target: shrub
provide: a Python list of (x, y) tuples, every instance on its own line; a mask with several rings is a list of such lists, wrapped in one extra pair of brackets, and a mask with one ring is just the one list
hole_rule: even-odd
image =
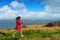
[(53, 27), (55, 25), (53, 23), (49, 23), (44, 26), (48, 27)]

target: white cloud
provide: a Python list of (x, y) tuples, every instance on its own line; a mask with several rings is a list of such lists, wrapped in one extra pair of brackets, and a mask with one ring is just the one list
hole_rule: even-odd
[(11, 7), (15, 8), (18, 14), (16, 15), (21, 14), (26, 14), (27, 12), (27, 10), (24, 3), (20, 3), (16, 1), (12, 1), (14, 2), (11, 2), (10, 6), (11, 4)]
[(45, 6), (45, 11), (47, 15), (47, 17), (45, 18), (52, 19), (59, 19), (60, 17), (60, 0), (46, 0), (44, 1), (48, 4), (46, 5)]
[(56, 6), (54, 7), (59, 6), (60, 6), (60, 0), (46, 0), (47, 4), (51, 6)]
[(51, 13), (60, 13), (60, 6), (56, 7), (51, 7), (50, 5), (46, 5), (45, 7), (45, 11)]
[[(25, 5), (23, 3), (19, 3), (16, 1), (11, 2), (10, 6), (12, 6), (10, 7), (8, 5), (4, 5), (2, 8), (0, 8), (0, 19), (4, 18), (3, 19), (14, 19), (15, 17), (20, 15), (22, 16), (22, 13), (26, 14), (27, 13), (27, 9), (25, 8)], [(11, 7), (13, 8), (18, 8), (16, 10), (11, 9)], [(19, 8), (18, 7), (19, 7)]]
[(12, 1), (10, 5), (14, 8), (21, 8), (21, 9), (25, 8), (25, 7), (24, 3), (20, 3), (16, 1), (13, 1), (13, 3)]
[[(3, 8), (0, 8), (0, 13), (2, 13), (4, 14), (0, 16), (2, 18), (8, 18), (6, 19), (15, 18), (16, 16), (20, 16), (25, 19), (40, 19), (42, 16), (44, 18), (46, 16), (45, 12), (28, 12), (24, 4), (22, 3), (18, 3), (17, 1), (13, 1), (13, 3), (12, 1), (10, 5), (11, 7), (8, 6), (8, 5), (3, 6)], [(12, 8), (10, 7), (14, 8), (17, 8), (17, 10), (10, 9)]]
[[(60, 13), (59, 15), (60, 11), (60, 6), (56, 6), (58, 7), (55, 6), (55, 7), (53, 6), (49, 3), (47, 4), (49, 5), (45, 5), (45, 11), (41, 12), (28, 12), (26, 6), (25, 7), (24, 3), (20, 3), (16, 1), (12, 1), (10, 4), (10, 5), (11, 7), (9, 7), (8, 5), (4, 5), (1, 9), (0, 7), (0, 19), (4, 18), (5, 19), (12, 19), (16, 17), (16, 16), (20, 16), (24, 19), (52, 19), (59, 18), (60, 17)], [(13, 8), (17, 9), (15, 10), (10, 8), (12, 7)], [(52, 3), (54, 4), (52, 5), (56, 4), (52, 2), (54, 2), (55, 1), (51, 2)], [(49, 1), (50, 3), (50, 0)], [(48, 1), (47, 0), (47, 2), (48, 2)]]
[(46, 0), (46, 2), (49, 8), (46, 10), (50, 10), (48, 11), (57, 13), (59, 12), (60, 14), (60, 0)]
[(16, 11), (14, 11), (9, 7), (6, 5), (2, 8), (0, 8), (0, 14), (3, 14), (1, 15), (0, 16), (0, 17), (5, 19), (14, 18), (16, 15)]

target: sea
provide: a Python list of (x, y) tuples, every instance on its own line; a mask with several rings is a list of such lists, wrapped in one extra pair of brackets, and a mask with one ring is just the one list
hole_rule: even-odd
[[(15, 28), (16, 24), (16, 20), (0, 20), (0, 29), (10, 29), (13, 28), (11, 29)], [(26, 19), (22, 21), (24, 22), (23, 26), (34, 24), (47, 24), (47, 23), (56, 21), (58, 20), (28, 20)]]

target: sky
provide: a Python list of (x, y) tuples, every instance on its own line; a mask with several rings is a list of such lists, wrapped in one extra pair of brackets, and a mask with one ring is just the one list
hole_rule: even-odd
[(60, 0), (0, 0), (0, 19), (14, 19), (18, 16), (21, 16), (22, 19), (60, 19)]

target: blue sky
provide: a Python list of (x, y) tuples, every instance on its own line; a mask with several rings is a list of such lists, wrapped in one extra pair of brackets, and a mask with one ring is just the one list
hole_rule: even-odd
[(0, 0), (0, 19), (13, 19), (17, 17), (18, 16), (20, 16), (24, 19), (60, 19), (60, 4), (59, 6), (60, 2), (59, 0)]
[[(45, 0), (37, 0), (39, 1), (31, 0), (27, 1), (29, 0), (17, 0), (17, 2), (22, 3), (20, 2), (24, 3), (27, 8), (28, 11), (44, 11), (44, 5), (40, 5), (42, 4), (39, 4)], [(5, 5), (11, 6), (9, 4), (13, 1), (15, 0), (0, 0), (0, 8), (1, 8)]]

